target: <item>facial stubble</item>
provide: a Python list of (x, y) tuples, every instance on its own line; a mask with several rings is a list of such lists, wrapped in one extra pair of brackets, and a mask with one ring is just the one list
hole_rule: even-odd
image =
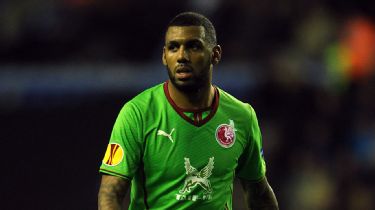
[(203, 88), (210, 85), (211, 83), (210, 71), (210, 67), (205, 68), (206, 70), (198, 74), (194, 73), (192, 77), (188, 79), (184, 80), (180, 80), (175, 77), (175, 72), (172, 71), (168, 65), (166, 65), (166, 67), (168, 74), (170, 80), (174, 87), (183, 92), (190, 93), (194, 93), (198, 92)]

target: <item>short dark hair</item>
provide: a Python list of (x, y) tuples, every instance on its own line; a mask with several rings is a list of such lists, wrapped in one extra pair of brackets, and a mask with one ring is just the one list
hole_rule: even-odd
[(205, 33), (205, 38), (208, 43), (212, 46), (213, 46), (217, 44), (216, 33), (215, 29), (211, 21), (206, 17), (205, 16), (195, 12), (184, 12), (177, 15), (171, 20), (167, 26), (167, 31), (170, 26), (200, 26), (204, 27)]

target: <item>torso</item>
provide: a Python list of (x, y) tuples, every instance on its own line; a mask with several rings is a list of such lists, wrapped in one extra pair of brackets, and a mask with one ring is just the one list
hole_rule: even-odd
[[(139, 177), (135, 179), (141, 191), (146, 190), (147, 203), (151, 206), (156, 203), (163, 204), (165, 209), (176, 209), (184, 207), (193, 207), (197, 209), (202, 206), (202, 209), (224, 209), (225, 203), (231, 203), (232, 191), (232, 185), (238, 161), (248, 142), (248, 132), (247, 123), (242, 113), (233, 109), (227, 96), (219, 93), (216, 104), (212, 111), (212, 115), (207, 117), (202, 123), (195, 123), (182, 116), (164, 92), (164, 98), (157, 94), (151, 95), (152, 99), (147, 107), (147, 111), (144, 115), (143, 128), (144, 149), (143, 158), (143, 167), (139, 169)], [(202, 205), (210, 202), (210, 206)], [(141, 199), (137, 202), (146, 202)]]

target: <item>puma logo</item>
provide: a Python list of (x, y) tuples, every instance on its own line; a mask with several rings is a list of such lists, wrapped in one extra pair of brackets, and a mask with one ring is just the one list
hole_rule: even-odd
[(172, 133), (174, 132), (175, 128), (173, 128), (170, 133), (171, 134), (169, 134), (162, 130), (158, 130), (157, 135), (161, 136), (165, 136), (166, 137), (173, 143), (174, 143), (174, 138), (173, 140)]

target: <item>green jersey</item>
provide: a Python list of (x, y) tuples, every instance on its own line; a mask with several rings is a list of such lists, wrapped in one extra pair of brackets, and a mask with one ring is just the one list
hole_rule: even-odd
[(261, 134), (255, 113), (251, 106), (236, 99), (224, 91), (216, 87), (216, 91), (213, 104), (210, 110), (204, 110), (199, 113), (193, 113), (193, 119), (184, 113), (193, 111), (179, 109), (171, 98), (168, 91), (168, 82), (146, 90), (125, 104), (120, 112), (113, 129), (108, 147), (100, 169), (101, 173), (109, 174), (131, 180), (131, 201), (129, 209), (202, 209), (207, 210), (232, 209), (232, 202), (233, 182), (235, 176), (248, 180), (258, 180), (265, 176), (265, 163), (263, 158)]

